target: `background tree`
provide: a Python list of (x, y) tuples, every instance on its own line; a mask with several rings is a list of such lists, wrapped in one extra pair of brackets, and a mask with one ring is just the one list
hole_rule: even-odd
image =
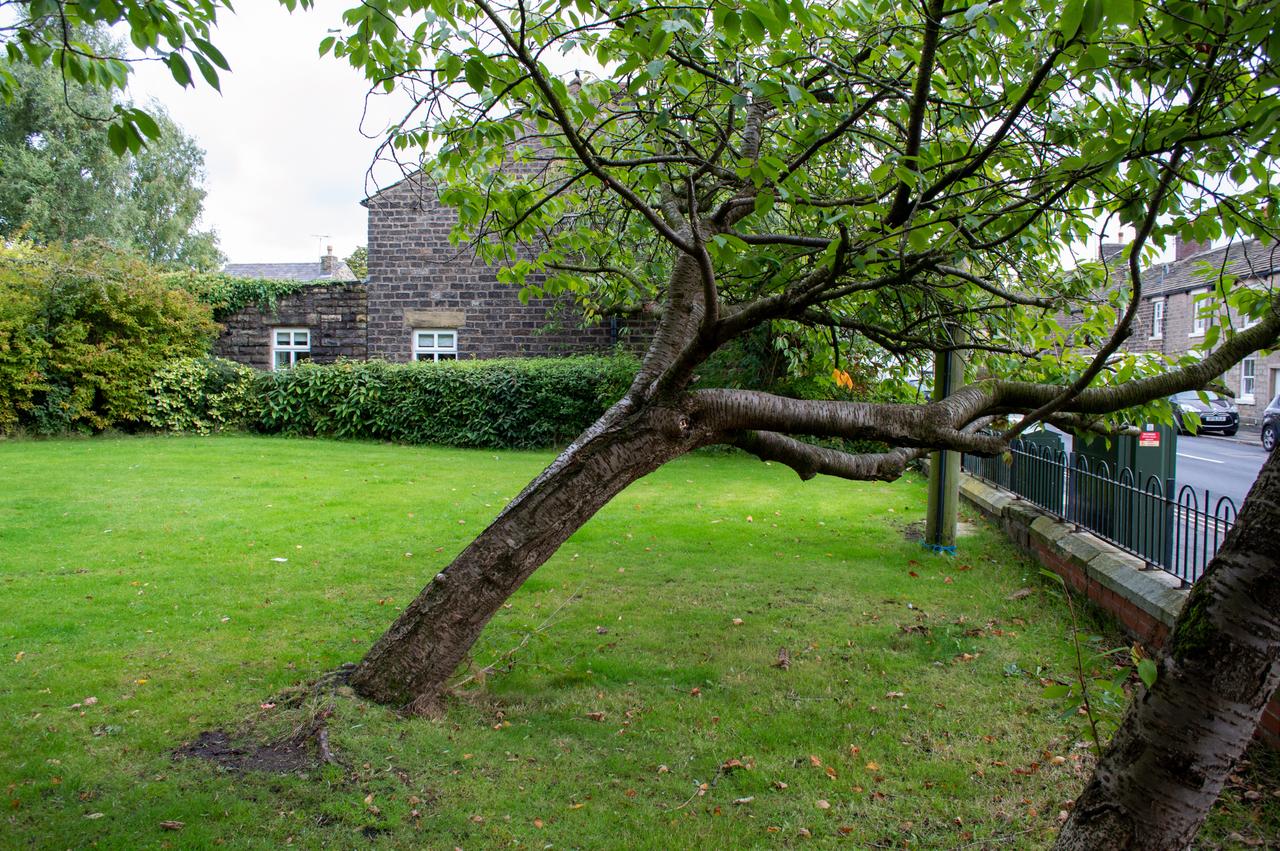
[(366, 246), (358, 246), (344, 261), (352, 272), (359, 279), (366, 279), (368, 274), (367, 260), (368, 254)]
[[(60, 0), (5, 0), (6, 23), (0, 25), (0, 44), (7, 62), (0, 65), (0, 100), (9, 100), (22, 91), (24, 82), (14, 69), (22, 67), (51, 68), (69, 83), (77, 83), (108, 92), (125, 90), (135, 61), (163, 61), (176, 81), (184, 87), (193, 86), (198, 78), (218, 90), (220, 73), (231, 69), (223, 55), (210, 40), (219, 13), (232, 10), (230, 0), (174, 0), (170, 3), (147, 0), (110, 0), (106, 2), (64, 2)], [(140, 151), (146, 140), (160, 138), (161, 126), (149, 109), (118, 101), (113, 104), (108, 120), (110, 146), (119, 153)], [(119, 27), (129, 33), (129, 42), (104, 45), (85, 38), (86, 33)], [(312, 0), (280, 0), (288, 9), (309, 8)]]
[[(204, 200), (204, 151), (172, 121), (158, 104), (148, 108), (162, 133), (139, 151), (119, 154), (111, 148), (109, 120), (122, 101), (105, 90), (63, 80), (55, 69), (19, 65), (10, 69), (19, 87), (10, 101), (0, 101), (0, 237), (20, 236), (40, 244), (96, 237), (116, 246), (134, 249), (152, 263), (206, 269), (218, 268), (222, 261), (214, 232), (197, 228)], [(93, 44), (110, 42), (101, 35), (85, 39)]]
[[(347, 33), (321, 43), (388, 88), (398, 79), (413, 91), (416, 105), (387, 142), (392, 151), (415, 145), (438, 152), (416, 184), (459, 209), (459, 231), (528, 293), (573, 293), (591, 310), (638, 304), (660, 320), (653, 342), (628, 393), (517, 497), (406, 609), (355, 670), (351, 682), (363, 696), (418, 712), (433, 712), (452, 672), (500, 604), (584, 522), (632, 481), (693, 448), (721, 442), (791, 466), (801, 475), (890, 480), (929, 447), (999, 454), (1020, 431), (1038, 420), (1103, 431), (1121, 421), (1124, 409), (1207, 384), (1250, 351), (1276, 343), (1280, 322), (1273, 298), (1221, 291), (1222, 298), (1260, 320), (1247, 330), (1224, 329), (1217, 349), (1173, 363), (1120, 353), (1143, 295), (1139, 266), (1168, 235), (1270, 234), (1254, 211), (1272, 197), (1273, 123), (1280, 114), (1271, 57), (1271, 4), (1157, 2), (976, 4), (861, 2), (527, 2), (437, 0), (420, 20), (405, 0), (376, 0), (346, 12)], [(718, 349), (768, 322), (855, 335), (903, 359), (965, 347), (983, 378), (952, 397), (923, 405), (806, 401), (746, 390), (690, 388), (696, 369)], [(1060, 251), (1107, 219), (1119, 219), (1137, 234), (1124, 256), (1129, 282), (1112, 288), (1098, 263), (1063, 272)], [(566, 82), (546, 64), (558, 53), (580, 57), (608, 73)], [(822, 437), (883, 441), (889, 452), (854, 454), (813, 445)], [(1022, 423), (993, 435), (982, 430), (999, 416), (1026, 413)], [(1057, 320), (1069, 308), (1081, 317), (1066, 329)]]

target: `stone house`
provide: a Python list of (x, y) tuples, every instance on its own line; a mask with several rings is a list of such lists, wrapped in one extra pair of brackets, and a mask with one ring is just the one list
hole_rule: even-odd
[[(1240, 328), (1241, 319), (1226, 313), (1214, 319), (1199, 314), (1197, 297), (1207, 293), (1222, 275), (1235, 276), (1234, 287), (1249, 287), (1274, 293), (1280, 283), (1280, 245), (1252, 240), (1215, 248), (1179, 240), (1173, 261), (1154, 266), (1143, 273), (1143, 298), (1132, 335), (1126, 345), (1131, 351), (1181, 355), (1204, 340), (1207, 329), (1217, 322), (1229, 322)], [(1268, 354), (1254, 353), (1229, 371), (1222, 379), (1235, 396), (1242, 423), (1255, 426), (1260, 422), (1261, 412), (1280, 391), (1280, 350)]]
[(273, 310), (244, 309), (224, 319), (224, 330), (214, 345), (213, 354), (266, 370), (288, 367), (300, 360), (314, 359), (319, 362), (331, 362), (341, 357), (362, 359), (367, 357), (367, 294), (365, 286), (330, 247), (317, 263), (263, 263), (227, 264), (224, 273), (240, 277), (311, 282), (315, 284), (278, 299)]
[(627, 332), (616, 318), (588, 325), (570, 300), (559, 298), (520, 300), (518, 289), (498, 283), (497, 269), (478, 260), (472, 252), (449, 242), (457, 213), (437, 200), (431, 186), (415, 174), (363, 200), (368, 212), (368, 278), (361, 283), (331, 251), (319, 263), (231, 264), (224, 271), (239, 276), (315, 281), (315, 285), (279, 299), (273, 312), (248, 309), (227, 318), (223, 335), (215, 344), (214, 353), (263, 369), (284, 368), (304, 358), (329, 363), (339, 357), (378, 358), (394, 362), (525, 356), (547, 356), (604, 351), (619, 343)]

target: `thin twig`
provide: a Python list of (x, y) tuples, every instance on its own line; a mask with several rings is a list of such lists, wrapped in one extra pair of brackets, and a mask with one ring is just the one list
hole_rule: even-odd
[(581, 595), (585, 583), (570, 595), (536, 628), (532, 631), (525, 634), (517, 645), (501, 655), (492, 663), (480, 669), (476, 672), (453, 684), (451, 688), (456, 689), (461, 687), (483, 675), (493, 672), (500, 663), (512, 661), (515, 654), (528, 645), (532, 638), (546, 630), (550, 625), (552, 621), (567, 605)]

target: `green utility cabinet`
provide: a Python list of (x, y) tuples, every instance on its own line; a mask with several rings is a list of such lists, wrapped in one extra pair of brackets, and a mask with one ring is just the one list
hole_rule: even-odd
[(1067, 462), (1062, 434), (1043, 428), (1023, 433), (1019, 439), (1021, 443), (1020, 450), (1011, 473), (1010, 489), (1040, 506), (1058, 515), (1064, 515), (1065, 489)]
[(1153, 563), (1163, 566), (1171, 565), (1174, 517), (1177, 432), (1172, 426), (1145, 423), (1139, 436), (1126, 435), (1109, 441), (1096, 437), (1087, 443), (1079, 435), (1075, 439), (1075, 456), (1070, 466), (1068, 486), (1068, 518), (1109, 538)]

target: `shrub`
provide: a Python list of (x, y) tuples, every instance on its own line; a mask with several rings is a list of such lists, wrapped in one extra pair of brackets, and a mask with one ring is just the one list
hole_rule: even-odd
[(255, 381), (256, 371), (249, 367), (224, 359), (208, 357), (204, 358), (182, 358), (164, 365), (151, 380), (145, 421), (156, 428), (174, 431), (188, 431), (201, 433), (246, 427), (257, 422), (260, 409)]
[(242, 424), (270, 433), (387, 440), (406, 443), (499, 448), (539, 448), (563, 443), (577, 435), (627, 390), (638, 366), (633, 356), (617, 355), (396, 364), (379, 361), (343, 361), (325, 366), (303, 362), (290, 369), (248, 377), (249, 369), (214, 359), (186, 359), (168, 365), (153, 379), (149, 421), (160, 429), (207, 431)]
[(200, 272), (184, 270), (166, 273), (163, 278), (169, 286), (186, 291), (211, 308), (215, 320), (222, 321), (244, 308), (254, 307), (265, 312), (271, 312), (280, 298), (312, 287), (334, 283), (329, 280), (283, 280), (241, 277), (219, 272)]
[(140, 422), (146, 409), (148, 383), (164, 361), (205, 351), (216, 332), (209, 310), (189, 294), (166, 286), (152, 267), (137, 258), (90, 240), (67, 247), (0, 246), (0, 432), (22, 426), (44, 434), (76, 429), (98, 429)]

